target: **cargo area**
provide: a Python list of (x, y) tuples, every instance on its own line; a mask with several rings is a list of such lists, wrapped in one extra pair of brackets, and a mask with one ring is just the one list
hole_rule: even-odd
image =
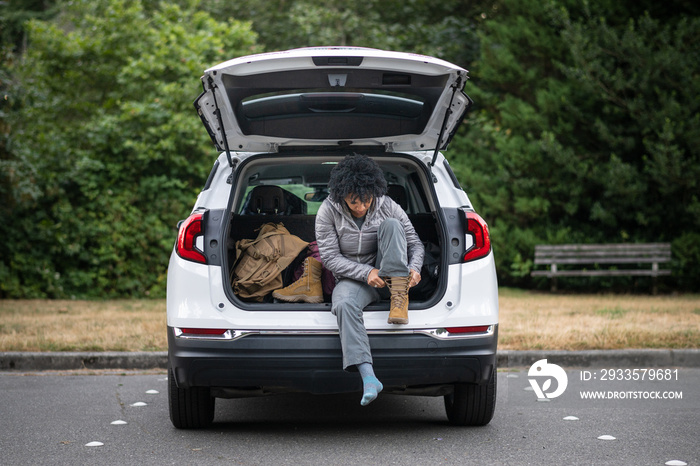
[[(309, 243), (315, 241), (315, 215), (322, 202), (328, 195), (327, 184), (331, 168), (343, 157), (286, 157), (286, 163), (280, 163), (280, 156), (261, 159), (236, 170), (238, 182), (232, 184), (232, 205), (225, 232), (225, 241), (227, 254), (225, 283), (231, 284), (232, 271), (236, 264), (236, 245), (239, 241), (256, 238), (262, 225), (266, 223), (282, 224), (290, 233)], [(427, 193), (423, 186), (426, 175), (420, 173), (420, 166), (404, 161), (398, 164), (395, 155), (393, 160), (379, 158), (388, 183), (387, 195), (396, 201), (406, 212), (426, 250), (420, 284), (410, 290), (409, 298), (414, 304), (432, 299), (439, 287), (442, 237), (438, 212), (431, 211)], [(309, 253), (305, 250), (282, 272), (284, 287), (294, 282), (294, 272)], [(272, 296), (265, 296), (263, 303), (278, 303)], [(330, 295), (324, 295), (324, 303), (330, 302)], [(247, 300), (237, 296), (242, 302)]]

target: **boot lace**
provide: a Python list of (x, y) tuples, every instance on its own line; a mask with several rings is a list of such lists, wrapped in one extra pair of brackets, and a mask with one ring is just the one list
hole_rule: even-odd
[(392, 293), (391, 295), (393, 308), (394, 307), (402, 308), (405, 304), (408, 299), (408, 288), (409, 280), (402, 277), (394, 277), (391, 281), (391, 288)]

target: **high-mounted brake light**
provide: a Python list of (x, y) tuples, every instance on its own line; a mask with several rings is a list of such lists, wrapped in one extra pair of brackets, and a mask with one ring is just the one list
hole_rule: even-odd
[(472, 245), (464, 252), (463, 261), (466, 262), (482, 258), (488, 255), (491, 250), (491, 242), (487, 224), (479, 215), (474, 212), (465, 212), (466, 220), (467, 224), (465, 233), (473, 238)]
[(206, 264), (206, 257), (203, 252), (196, 245), (197, 237), (203, 234), (203, 212), (193, 214), (184, 221), (180, 227), (177, 240), (176, 249), (177, 253), (184, 259), (205, 264)]

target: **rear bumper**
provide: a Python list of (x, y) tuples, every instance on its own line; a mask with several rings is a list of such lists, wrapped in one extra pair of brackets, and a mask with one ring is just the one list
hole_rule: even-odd
[[(199, 387), (212, 387), (214, 396), (223, 397), (257, 396), (275, 393), (300, 392), (321, 394), (361, 391), (361, 380), (357, 375), (342, 370), (342, 356), (338, 334), (320, 334), (250, 335), (236, 340), (218, 341), (175, 337), (174, 328), (168, 327), (169, 363), (178, 386), (182, 388)], [(449, 392), (451, 383), (486, 383), (496, 367), (496, 354), (498, 328), (496, 324), (493, 334), (467, 338), (438, 339), (422, 334), (369, 334), (375, 372), (384, 385), (387, 392), (428, 395), (439, 395)]]

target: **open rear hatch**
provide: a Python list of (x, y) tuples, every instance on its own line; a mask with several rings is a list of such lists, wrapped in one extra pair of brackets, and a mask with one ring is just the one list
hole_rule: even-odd
[(472, 101), (462, 92), (468, 72), (460, 67), (438, 59), (420, 55), (361, 48), (326, 48), (307, 48), (242, 57), (228, 61), (206, 70), (202, 78), (204, 91), (193, 103), (217, 148), (223, 151), (277, 152), (282, 147), (337, 146), (381, 146), (388, 152), (444, 149)]

